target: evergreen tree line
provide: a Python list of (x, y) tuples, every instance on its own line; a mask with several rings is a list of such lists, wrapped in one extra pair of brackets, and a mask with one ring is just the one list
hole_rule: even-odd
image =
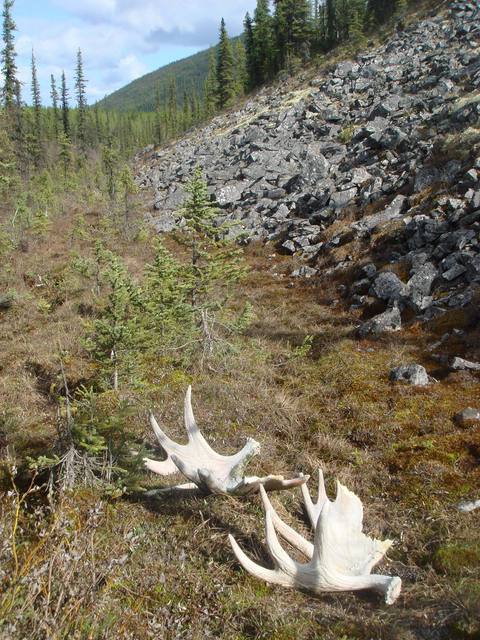
[(18, 78), (15, 45), (16, 26), (12, 13), (15, 0), (3, 0), (2, 48), (0, 54), (1, 69), (3, 76), (3, 84), (0, 88), (0, 121), (3, 132), (12, 144), (17, 166), (25, 178), (33, 170), (45, 167), (71, 156), (85, 157), (90, 150), (96, 151), (105, 145), (115, 144), (121, 157), (126, 157), (153, 140), (155, 128), (154, 114), (110, 111), (87, 105), (87, 83), (81, 49), (77, 53), (76, 66), (73, 75), (73, 95), (71, 95), (65, 70), (58, 79), (51, 75), (49, 99), (41, 95), (37, 62), (33, 50), (31, 59), (30, 105), (26, 103), (23, 93), (24, 88)]
[(248, 87), (248, 81), (245, 46), (242, 39), (230, 40), (225, 22), (222, 18), (220, 28), (220, 37), (218, 45), (210, 49), (208, 75), (204, 85), (204, 92), (199, 94), (193, 85), (190, 91), (184, 90), (179, 97), (175, 78), (171, 77), (166, 86), (158, 86), (156, 90), (154, 122), (154, 142), (159, 145), (183, 133), (192, 127), (209, 119), (219, 110), (231, 106), (238, 97), (244, 95)]
[(367, 34), (396, 15), (400, 16), (407, 10), (408, 0), (273, 0), (273, 7), (268, 0), (257, 0), (257, 4), (253, 17), (247, 13), (244, 23), (244, 36), (248, 82), (247, 89), (252, 89), (270, 80), (281, 70), (292, 70), (301, 63), (307, 62), (313, 54), (323, 53), (327, 52), (339, 44), (349, 41), (354, 47), (359, 48), (365, 44)]
[(163, 102), (157, 96), (157, 110), (156, 139), (159, 143), (212, 116), (219, 110), (232, 106), (237, 98), (272, 79), (282, 70), (292, 71), (302, 63), (307, 62), (312, 55), (325, 53), (342, 43), (349, 42), (355, 49), (364, 46), (369, 33), (395, 16), (400, 17), (407, 11), (408, 0), (272, 0), (258, 0), (253, 17), (246, 13), (243, 37), (234, 41), (229, 38), (225, 22), (222, 17), (218, 45), (211, 49), (208, 75), (205, 84), (203, 96), (184, 94), (182, 113), (178, 112), (174, 79), (170, 83), (167, 96)]

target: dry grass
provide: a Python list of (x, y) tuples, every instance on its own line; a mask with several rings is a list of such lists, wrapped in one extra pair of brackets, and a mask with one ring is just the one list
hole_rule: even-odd
[[(480, 435), (477, 428), (462, 430), (452, 422), (453, 414), (478, 400), (480, 389), (478, 378), (446, 379), (420, 390), (389, 384), (389, 368), (400, 362), (420, 361), (434, 375), (439, 364), (430, 359), (427, 347), (435, 338), (428, 328), (414, 327), (398, 335), (373, 342), (355, 340), (351, 334), (357, 319), (326, 303), (334, 295), (336, 282), (291, 283), (286, 273), (291, 261), (255, 244), (246, 251), (252, 272), (238, 293), (239, 302), (250, 298), (258, 317), (232, 353), (217, 361), (211, 369), (162, 374), (160, 367), (152, 371), (152, 385), (129, 425), (137, 439), (153, 441), (144, 416), (148, 404), (173, 436), (184, 439), (181, 417), (182, 396), (187, 382), (194, 382), (194, 409), (207, 437), (223, 452), (233, 451), (249, 435), (263, 442), (262, 455), (252, 463), (252, 473), (326, 470), (330, 491), (337, 476), (364, 500), (366, 531), (397, 541), (382, 570), (402, 576), (404, 591), (399, 603), (388, 609), (374, 595), (330, 594), (319, 598), (269, 587), (240, 571), (228, 547), (226, 533), (233, 532), (254, 557), (268, 563), (261, 541), (264, 534), (259, 500), (208, 498), (147, 502), (139, 496), (111, 501), (95, 492), (80, 490), (65, 496), (53, 512), (23, 511), (20, 562), (26, 577), (16, 594), (15, 612), (4, 616), (4, 638), (230, 638), (300, 639), (379, 638), (405, 640), (416, 638), (474, 638), (478, 630), (478, 513), (460, 514), (454, 506), (462, 499), (475, 498), (479, 480)], [(57, 371), (58, 344), (69, 352), (66, 367), (69, 380), (86, 379), (93, 374), (78, 345), (82, 321), (79, 304), (88, 304), (90, 292), (81, 286), (68, 292), (65, 301), (46, 313), (31, 306), (36, 299), (23, 276), (26, 271), (46, 274), (61, 270), (71, 254), (58, 233), (54, 244), (41, 242), (34, 252), (15, 257), (14, 272), (20, 302), (0, 320), (5, 352), (9, 356), (1, 371), (5, 410), (15, 417), (15, 432), (7, 435), (19, 452), (37, 449), (54, 435), (54, 411), (47, 388)], [(272, 497), (284, 517), (307, 534), (298, 497), (294, 492)], [(124, 241), (120, 250), (138, 273), (150, 255), (147, 245)], [(13, 506), (5, 499), (2, 515), (7, 542)], [(294, 356), (307, 335), (314, 338), (309, 356)], [(145, 474), (145, 486), (159, 484)]]

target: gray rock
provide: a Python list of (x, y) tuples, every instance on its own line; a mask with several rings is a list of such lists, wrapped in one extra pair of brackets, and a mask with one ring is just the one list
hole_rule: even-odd
[(414, 184), (414, 189), (417, 193), (422, 191), (428, 187), (440, 181), (441, 179), (441, 174), (440, 170), (434, 167), (422, 167), (417, 170), (415, 175)]
[(400, 300), (405, 294), (406, 289), (404, 284), (395, 273), (386, 271), (388, 272), (380, 272), (375, 279), (370, 290), (370, 294), (382, 300), (394, 302)]
[(424, 367), (417, 364), (410, 364), (408, 365), (402, 365), (395, 368), (390, 372), (390, 380), (396, 382), (404, 382), (416, 386), (425, 386), (429, 384), (429, 377)]
[(432, 263), (427, 262), (415, 270), (415, 274), (409, 280), (405, 288), (405, 296), (410, 305), (417, 311), (423, 311), (431, 304), (432, 300), (430, 295), (434, 281), (438, 275), (438, 270)]
[(372, 110), (369, 117), (369, 120), (375, 119), (377, 117), (387, 118), (389, 116), (398, 111), (400, 107), (401, 97), (397, 95), (391, 95), (386, 98), (377, 104)]
[(355, 187), (346, 190), (337, 192), (332, 195), (329, 202), (330, 207), (334, 209), (340, 209), (345, 207), (351, 203), (357, 194), (357, 190)]
[(480, 371), (480, 363), (472, 362), (466, 360), (459, 357), (454, 357), (451, 361), (449, 366), (451, 370), (456, 371), (468, 370), (473, 371)]
[(451, 281), (457, 278), (466, 272), (466, 267), (460, 264), (456, 263), (456, 264), (442, 274), (442, 276), (446, 281)]
[(362, 271), (365, 275), (367, 278), (372, 279), (374, 278), (377, 272), (377, 270), (376, 266), (372, 263), (368, 263), (362, 267)]
[(268, 190), (264, 192), (264, 197), (271, 200), (278, 200), (284, 198), (287, 194), (286, 190), (282, 188), (275, 188), (277, 189)]
[(474, 426), (480, 424), (480, 409), (471, 408), (469, 407), (458, 413), (454, 417), (454, 422), (462, 427), (469, 427)]
[(306, 265), (307, 266), (303, 266), (298, 269), (294, 270), (291, 275), (293, 277), (299, 277), (310, 278), (318, 274), (318, 270), (310, 267)]
[(381, 212), (367, 216), (352, 225), (352, 228), (361, 233), (371, 233), (378, 227), (383, 225), (395, 219), (402, 217), (402, 214), (407, 204), (407, 197), (400, 195), (395, 197), (393, 201)]
[(281, 246), (285, 251), (291, 254), (293, 254), (297, 251), (297, 247), (295, 243), (290, 240), (286, 240)]
[(387, 332), (393, 332), (401, 330), (402, 326), (401, 321), (401, 315), (397, 306), (396, 306), (372, 318), (363, 324), (358, 330), (359, 337), (363, 338), (369, 335), (378, 335)]
[(457, 505), (457, 509), (462, 512), (466, 513), (471, 512), (479, 508), (480, 508), (480, 499), (479, 499), (475, 501), (468, 501), (460, 503)]
[(155, 229), (159, 233), (167, 233), (172, 231), (179, 226), (179, 222), (178, 217), (171, 213), (166, 213), (159, 217), (151, 217), (151, 223)]
[(6, 310), (10, 309), (13, 305), (13, 296), (6, 294), (8, 295), (0, 295), (0, 310)]
[(231, 204), (240, 200), (242, 196), (243, 186), (234, 185), (232, 184), (219, 189), (215, 192), (216, 196), (217, 203), (221, 206), (227, 205)]

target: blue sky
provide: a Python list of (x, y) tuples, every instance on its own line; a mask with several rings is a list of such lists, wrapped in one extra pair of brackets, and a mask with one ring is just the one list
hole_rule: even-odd
[(13, 15), (18, 27), (16, 37), (17, 61), (25, 99), (29, 100), (30, 86), (30, 62), (32, 46), (35, 51), (44, 104), (49, 101), (49, 79), (52, 72), (58, 79), (64, 68), (71, 87), (78, 47), (82, 49), (88, 86), (88, 99), (92, 102), (123, 86), (132, 80), (170, 62), (186, 57), (217, 42), (220, 17), (225, 18), (230, 36), (241, 33), (244, 15), (248, 11), (253, 12), (257, 0), (181, 0), (177, 3), (173, 0), (15, 0)]

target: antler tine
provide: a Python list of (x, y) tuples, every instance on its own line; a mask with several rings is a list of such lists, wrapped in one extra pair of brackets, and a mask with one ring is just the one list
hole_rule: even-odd
[(315, 531), (319, 516), (325, 503), (328, 499), (326, 492), (324, 480), (323, 472), (320, 468), (318, 472), (319, 477), (318, 484), (318, 494), (316, 503), (313, 503), (308, 487), (306, 484), (301, 485), (301, 490), (305, 508), (313, 530)]
[(282, 573), (277, 570), (268, 569), (254, 562), (245, 554), (231, 534), (228, 534), (229, 541), (236, 558), (245, 570), (252, 575), (257, 578), (274, 584), (278, 584), (284, 586), (293, 586), (293, 580), (289, 579)]
[(182, 446), (170, 439), (160, 427), (153, 413), (150, 413), (149, 417), (150, 419), (150, 423), (159, 443), (167, 452), (179, 450)]
[(156, 474), (165, 476), (172, 475), (178, 472), (178, 468), (173, 461), (170, 456), (166, 460), (162, 461), (157, 461), (147, 458), (143, 458), (143, 460), (145, 467)]
[(189, 385), (186, 392), (184, 403), (184, 419), (185, 427), (190, 437), (194, 437), (199, 431), (194, 415), (192, 407), (191, 396), (192, 389), (191, 385)]
[(269, 498), (267, 492), (263, 486), (260, 486), (260, 492), (265, 512), (270, 511), (273, 523), (275, 528), (284, 539), (308, 558), (311, 559), (313, 555), (314, 549), (313, 544), (312, 544), (282, 520), (273, 507)]
[(295, 562), (282, 547), (277, 536), (273, 522), (272, 510), (268, 509), (265, 514), (265, 525), (266, 543), (271, 556), (275, 563), (275, 564), (280, 570), (288, 575), (294, 576), (296, 572), (297, 566)]

